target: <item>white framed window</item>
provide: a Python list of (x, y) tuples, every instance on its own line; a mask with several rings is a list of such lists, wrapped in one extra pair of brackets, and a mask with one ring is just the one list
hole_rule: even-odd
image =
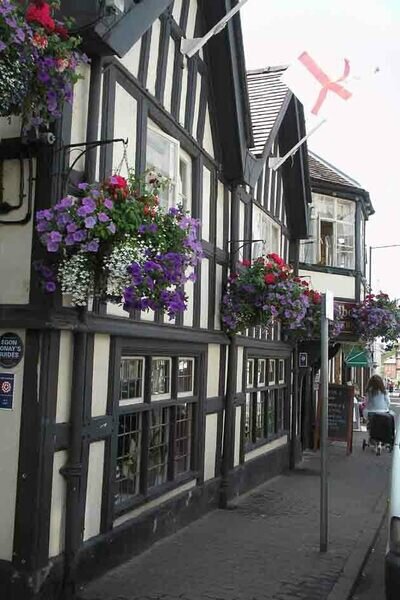
[(274, 359), (269, 359), (268, 362), (268, 384), (270, 385), (274, 385), (276, 381), (276, 360)]
[(178, 361), (178, 397), (193, 396), (194, 390), (194, 359), (192, 358), (180, 357)]
[(137, 404), (143, 402), (144, 376), (145, 366), (143, 357), (121, 357), (120, 370), (120, 384), (119, 405), (121, 406), (133, 404)]
[(284, 384), (285, 382), (285, 360), (283, 359), (279, 359), (278, 366), (278, 384)]
[(355, 202), (348, 200), (317, 194), (313, 194), (313, 206), (311, 216), (311, 234), (310, 239), (301, 242), (300, 255), (300, 262), (351, 269), (355, 269)]
[(254, 359), (248, 359), (246, 365), (246, 388), (250, 388), (254, 387), (254, 363), (255, 363)]
[(152, 400), (160, 400), (169, 399), (171, 396), (171, 358), (156, 357), (152, 359), (151, 374), (151, 396)]
[(258, 362), (258, 367), (257, 386), (260, 387), (265, 386), (266, 384), (266, 360), (264, 359), (259, 359)]
[(146, 164), (146, 169), (151, 169), (170, 179), (170, 184), (168, 188), (160, 192), (160, 205), (165, 209), (175, 205), (179, 186), (180, 166), (179, 160), (180, 152), (180, 146), (179, 142), (159, 129), (150, 120), (147, 131)]
[(192, 160), (189, 154), (180, 147), (179, 160), (179, 170), (178, 193), (178, 203), (183, 205), (184, 210), (191, 212), (192, 204)]
[(252, 234), (253, 240), (262, 240), (253, 244), (252, 257), (254, 259), (272, 252), (280, 255), (281, 227), (261, 209), (255, 205), (253, 205), (253, 230)]

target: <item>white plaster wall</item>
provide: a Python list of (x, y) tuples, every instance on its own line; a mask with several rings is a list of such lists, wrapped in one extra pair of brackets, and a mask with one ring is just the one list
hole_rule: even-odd
[(182, 126), (186, 125), (185, 124), (186, 98), (187, 96), (188, 82), (188, 72), (187, 65), (184, 66), (182, 73), (182, 83), (181, 94), (179, 114), (179, 121)]
[(155, 319), (154, 312), (155, 311), (149, 310), (147, 311), (142, 311), (141, 314), (141, 320), (150, 322), (154, 322), (154, 317)]
[(235, 408), (235, 435), (234, 458), (234, 466), (238, 466), (240, 462), (240, 454), (241, 432), (241, 419), (242, 407), (240, 406)]
[[(14, 374), (14, 405), (13, 410), (0, 409), (0, 534), (0, 559), (11, 561), (12, 557), (17, 479), (19, 452), (19, 444), (23, 383), (24, 358), (16, 368), (0, 368), (0, 372)], [(25, 343), (25, 330), (13, 330), (21, 339)], [(0, 330), (0, 336), (7, 331)]]
[(105, 334), (96, 334), (94, 342), (94, 357), (93, 368), (92, 391), (92, 417), (101, 416), (106, 415), (107, 404), (108, 382), (109, 370), (110, 336)]
[(100, 532), (102, 496), (103, 476), (104, 463), (105, 441), (103, 440), (90, 444), (87, 488), (85, 512), (84, 531), (84, 539), (85, 541), (99, 534)]
[(204, 469), (204, 480), (206, 481), (215, 477), (216, 452), (217, 448), (217, 436), (218, 418), (218, 414), (211, 414), (206, 416), (205, 437), (205, 446)]
[(195, 100), (194, 113), (192, 134), (197, 140), (197, 129), (199, 117), (200, 100), (202, 84), (202, 76), (199, 74), (197, 74), (196, 81), (196, 91)]
[(242, 392), (243, 388), (243, 355), (244, 351), (243, 347), (239, 346), (238, 345), (237, 352), (237, 392)]
[(311, 282), (311, 286), (322, 293), (328, 290), (332, 291), (336, 298), (347, 298), (351, 299), (355, 298), (355, 278), (350, 276), (331, 274), (304, 270), (300, 270), (300, 277), (304, 277)]
[(244, 457), (245, 462), (256, 458), (260, 456), (268, 453), (287, 444), (288, 442), (288, 436), (286, 435), (275, 440), (256, 449), (245, 454), (245, 459)]
[(127, 318), (129, 317), (129, 312), (125, 311), (123, 307), (124, 306), (117, 305), (113, 303), (107, 303), (107, 314), (109, 315)]
[[(83, 64), (79, 68), (79, 73), (84, 77), (75, 84), (73, 94), (72, 118), (71, 129), (71, 144), (81, 143), (85, 140), (87, 122), (90, 79), (90, 65)], [(74, 166), (75, 171), (76, 170), (84, 171), (85, 159), (83, 155)], [(70, 152), (70, 164), (74, 161), (77, 155), (77, 150)]]
[(218, 180), (217, 193), (217, 202), (216, 233), (216, 244), (218, 248), (223, 248), (224, 238), (223, 234), (224, 232), (224, 185)]
[(210, 238), (210, 207), (211, 185), (211, 174), (210, 170), (204, 167), (203, 172), (203, 186), (202, 209), (202, 238), (208, 242)]
[(66, 496), (66, 481), (59, 471), (67, 462), (68, 456), (65, 450), (54, 453), (52, 489), (51, 508), (50, 521), (49, 544), (49, 558), (57, 556), (64, 550), (65, 520)]
[(208, 319), (209, 297), (209, 260), (206, 258), (202, 260), (201, 267), (201, 292), (200, 315), (200, 328), (208, 328)]
[[(144, 504), (137, 509), (125, 514), (118, 518), (114, 522), (114, 528), (115, 528), (127, 521), (131, 519), (135, 518), (148, 511), (163, 504), (169, 500), (183, 493), (190, 492), (187, 502), (189, 505), (191, 493), (191, 490), (196, 487), (196, 480), (193, 480), (179, 487), (172, 490), (166, 494), (159, 497), (154, 500)], [(155, 517), (154, 523), (154, 527), (157, 528), (157, 517)]]
[(13, 116), (11, 118), (5, 117), (0, 117), (0, 140), (10, 138), (20, 137), (22, 124), (21, 117)]
[(154, 97), (155, 93), (155, 90), (157, 74), (158, 60), (159, 48), (159, 44), (161, 28), (161, 23), (158, 18), (153, 24), (152, 28), (148, 70), (147, 81), (147, 88)]
[(220, 306), (222, 293), (222, 289), (223, 269), (222, 265), (216, 264), (215, 293), (215, 307), (214, 328), (218, 330), (222, 329), (221, 328), (220, 315)]
[(120, 61), (135, 77), (138, 77), (140, 57), (141, 45), (141, 38), (134, 45)]
[(194, 282), (188, 281), (185, 285), (185, 292), (187, 296), (187, 309), (184, 313), (183, 318), (183, 322), (184, 326), (189, 326), (189, 327), (193, 326), (194, 302)]
[(189, 4), (189, 8), (187, 24), (186, 33), (186, 38), (190, 39), (194, 37), (195, 28), (198, 5), (197, 0), (190, 0)]
[(205, 121), (205, 127), (203, 141), (203, 146), (206, 151), (210, 156), (214, 157), (215, 155), (213, 141), (212, 133), (210, 116), (208, 106), (206, 110)]
[[(1, 276), (0, 291), (0, 304), (29, 304), (30, 272), (31, 251), (33, 228), (33, 216), (28, 224), (22, 225), (8, 225), (0, 224), (0, 272)], [(20, 173), (19, 160), (5, 160), (3, 164), (3, 199), (11, 205), (17, 206), (19, 199)], [(26, 198), (21, 208), (1, 217), (5, 221), (15, 221), (25, 217), (27, 210)], [(24, 160), (25, 174), (24, 188), (26, 194), (28, 189), (28, 162)], [(36, 161), (33, 161), (33, 176), (36, 176)]]
[(175, 48), (175, 44), (174, 40), (170, 37), (168, 44), (167, 68), (167, 72), (166, 76), (164, 94), (164, 106), (168, 112), (171, 112), (172, 91), (174, 76)]
[(59, 367), (57, 389), (57, 398), (56, 421), (58, 423), (64, 423), (69, 421), (70, 417), (71, 392), (73, 365), (73, 353), (74, 349), (73, 338), (73, 333), (66, 331), (62, 331), (60, 337)]
[[(241, 200), (239, 203), (239, 230), (238, 234), (239, 236), (239, 240), (244, 240), (245, 238), (245, 205)], [(239, 256), (241, 260), (243, 257), (243, 249), (242, 247), (239, 251)], [(241, 245), (243, 244), (239, 244), (239, 246)]]
[(220, 364), (220, 345), (216, 344), (208, 344), (208, 356), (207, 379), (207, 398), (217, 397), (219, 392)]
[[(136, 141), (137, 119), (137, 101), (120, 85), (116, 83), (115, 104), (114, 138), (124, 139), (128, 138), (128, 145), (127, 150), (128, 164), (130, 168), (135, 168), (135, 163)], [(113, 144), (113, 166), (114, 170), (118, 168), (123, 157), (123, 152), (124, 148), (122, 143)], [(127, 177), (127, 167), (123, 163), (121, 171), (121, 175)]]
[(182, 9), (182, 0), (174, 0), (173, 9), (172, 13), (173, 17), (178, 24), (179, 24), (180, 20), (180, 17)]

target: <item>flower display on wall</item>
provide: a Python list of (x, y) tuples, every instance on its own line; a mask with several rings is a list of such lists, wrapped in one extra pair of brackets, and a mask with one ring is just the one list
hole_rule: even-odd
[(31, 0), (25, 11), (23, 3), (13, 0), (0, 0), (0, 116), (22, 115), (23, 131), (28, 131), (31, 127), (47, 129), (50, 123), (62, 115), (63, 102), (72, 102), (73, 86), (80, 77), (77, 71), (80, 64), (87, 61), (87, 57), (78, 50), (81, 38), (69, 34), (66, 24), (55, 20), (53, 16), (54, 10), (60, 6), (57, 1)]
[[(55, 257), (62, 293), (71, 294), (73, 304), (77, 306), (87, 305), (89, 294), (124, 304), (125, 310), (165, 310), (171, 318), (186, 308), (185, 282), (196, 279), (194, 269), (202, 255), (202, 248), (197, 235), (199, 222), (185, 213), (181, 207), (172, 207), (165, 211), (159, 206), (159, 191), (168, 183), (162, 177), (150, 172), (142, 178), (136, 178), (132, 172), (127, 180), (116, 174), (101, 184), (80, 184), (81, 197), (66, 196), (50, 209), (38, 211), (36, 215), (36, 229), (49, 255)], [(44, 288), (49, 292), (48, 285), (53, 279), (44, 277)]]
[[(315, 339), (320, 337), (321, 302), (321, 293), (311, 289), (307, 281), (295, 276), (291, 267), (281, 258), (277, 254), (271, 253), (265, 258), (258, 258), (253, 261), (243, 261), (238, 272), (230, 275), (227, 288), (222, 299), (221, 312), (223, 327), (228, 334), (242, 332), (249, 327), (260, 326), (268, 327), (275, 321), (280, 321), (283, 333), (291, 340)], [(335, 338), (342, 330), (344, 325), (340, 322), (338, 312), (335, 312), (335, 319), (330, 325), (330, 336)]]
[(226, 290), (222, 298), (221, 313), (223, 328), (229, 333), (243, 332), (246, 328), (260, 325), (267, 327), (275, 320), (279, 320), (284, 328), (291, 330), (298, 328), (305, 316), (309, 303), (309, 298), (304, 293), (304, 287), (301, 281), (297, 281), (293, 274), (292, 268), (288, 265), (276, 254), (270, 254), (265, 258), (258, 258), (252, 262), (243, 260), (239, 273), (231, 273)]
[(400, 337), (400, 308), (397, 300), (391, 300), (387, 294), (381, 292), (377, 295), (371, 294), (366, 296), (365, 300), (352, 310), (352, 318), (354, 322), (354, 326), (359, 335), (362, 340), (371, 342), (376, 338), (382, 338), (382, 341), (388, 344), (396, 343)]

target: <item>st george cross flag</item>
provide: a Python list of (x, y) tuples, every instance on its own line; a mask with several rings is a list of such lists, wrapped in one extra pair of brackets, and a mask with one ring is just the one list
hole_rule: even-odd
[(344, 107), (352, 97), (351, 82), (351, 67), (348, 59), (336, 60), (327, 60), (304, 51), (298, 57), (288, 68), (283, 75), (281, 80), (288, 87), (304, 106), (305, 110), (320, 119), (326, 119), (334, 115)]

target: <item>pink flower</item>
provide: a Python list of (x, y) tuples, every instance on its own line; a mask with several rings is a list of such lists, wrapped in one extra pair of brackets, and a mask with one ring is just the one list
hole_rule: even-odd
[(69, 64), (69, 60), (67, 59), (58, 58), (56, 61), (56, 70), (59, 72), (63, 72), (68, 68)]

